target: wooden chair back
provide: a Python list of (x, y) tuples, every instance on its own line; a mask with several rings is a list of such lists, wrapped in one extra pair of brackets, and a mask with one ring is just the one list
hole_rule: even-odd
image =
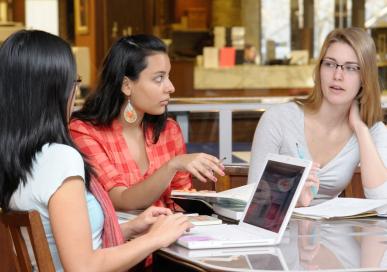
[(37, 211), (15, 212), (5, 212), (0, 211), (0, 220), (5, 225), (5, 232), (4, 236), (9, 236), (14, 246), (8, 247), (9, 255), (12, 256), (16, 256), (16, 271), (25, 271), (32, 272), (32, 265), (31, 261), (24, 238), (23, 239), (21, 228), (26, 227), (33, 250), (37, 266), (40, 272), (50, 272), (55, 270), (44, 229), (41, 220), (40, 215)]
[(247, 184), (247, 179), (248, 175), (249, 167), (248, 165), (235, 164), (231, 164), (229, 165), (225, 165), (225, 167), (224, 171), (226, 175), (224, 176), (217, 176), (218, 179), (216, 183), (214, 183), (216, 193), (217, 192), (219, 192), (242, 186)]
[(17, 261), (13, 246), (11, 235), (9, 229), (5, 224), (1, 215), (1, 208), (0, 211), (0, 251), (1, 261), (0, 272), (9, 272), (20, 271), (20, 270), (17, 265)]
[(345, 189), (340, 195), (340, 197), (348, 197), (361, 198), (365, 198), (364, 192), (362, 184), (360, 167), (357, 167), (352, 177), (351, 181)]
[(238, 164), (230, 164), (225, 166), (224, 173), (225, 171), (225, 176), (216, 175), (217, 179), (216, 183), (212, 182), (208, 182), (204, 183), (198, 180), (194, 176), (192, 180), (193, 186), (196, 190), (210, 190), (214, 191), (219, 192), (241, 186), (247, 184), (247, 178), (249, 167), (248, 165)]

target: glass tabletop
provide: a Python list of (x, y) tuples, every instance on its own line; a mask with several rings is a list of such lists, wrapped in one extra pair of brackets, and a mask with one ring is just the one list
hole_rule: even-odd
[(335, 220), (316, 221), (305, 219), (292, 219), (279, 246), (271, 247), (255, 247), (193, 250), (189, 250), (175, 244), (161, 251), (209, 270), (232, 271), (309, 271), (317, 270), (336, 271), (387, 271), (387, 221), (383, 218), (363, 218), (365, 219)]

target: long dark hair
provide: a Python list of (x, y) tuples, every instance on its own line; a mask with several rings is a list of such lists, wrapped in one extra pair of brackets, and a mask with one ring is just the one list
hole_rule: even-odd
[[(70, 46), (60, 38), (46, 32), (33, 30), (22, 30), (11, 35), (0, 47), (0, 188), (0, 205), (4, 210), (8, 210), (10, 198), (21, 183), (26, 184), (27, 176), (31, 173), (33, 161), (36, 155), (46, 143), (57, 143), (75, 147), (68, 133), (67, 123), (68, 117), (68, 102), (73, 90), (76, 77), (76, 67)], [(87, 163), (85, 163), (86, 186), (89, 187), (90, 169)]]
[[(87, 121), (96, 126), (110, 126), (115, 118), (119, 116), (122, 106), (126, 101), (126, 97), (121, 91), (121, 87), (125, 76), (134, 81), (138, 80), (140, 74), (147, 66), (147, 57), (157, 53), (166, 53), (166, 45), (158, 38), (151, 35), (135, 35), (123, 37), (118, 40), (110, 49), (103, 63), (100, 79), (95, 92), (88, 96), (81, 110), (74, 112), (73, 117), (83, 121)], [(153, 131), (153, 143), (157, 142), (160, 134), (165, 127), (167, 116), (167, 109), (162, 115), (152, 115), (145, 113), (142, 122), (144, 135), (147, 135), (146, 131), (148, 127), (152, 127)]]

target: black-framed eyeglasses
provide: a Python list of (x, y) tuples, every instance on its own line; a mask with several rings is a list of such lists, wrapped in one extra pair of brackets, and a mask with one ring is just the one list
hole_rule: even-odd
[(324, 58), (321, 62), (321, 68), (323, 68), (331, 72), (336, 71), (336, 70), (339, 66), (343, 72), (347, 74), (356, 74), (359, 70), (360, 72), (360, 68), (358, 65), (350, 63), (340, 65), (334, 61), (325, 59)]

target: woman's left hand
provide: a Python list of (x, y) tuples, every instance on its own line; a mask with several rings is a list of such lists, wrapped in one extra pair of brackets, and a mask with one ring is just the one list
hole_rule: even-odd
[(360, 125), (364, 125), (364, 123), (361, 118), (360, 114), (359, 105), (357, 100), (354, 100), (350, 108), (349, 115), (349, 124), (352, 130), (355, 131), (359, 124)]
[(150, 227), (152, 224), (156, 222), (158, 216), (163, 215), (172, 215), (172, 211), (171, 210), (167, 208), (151, 206), (144, 211), (138, 216), (134, 219), (131, 221), (127, 223), (131, 225), (131, 228), (135, 234), (140, 234), (147, 231)]

